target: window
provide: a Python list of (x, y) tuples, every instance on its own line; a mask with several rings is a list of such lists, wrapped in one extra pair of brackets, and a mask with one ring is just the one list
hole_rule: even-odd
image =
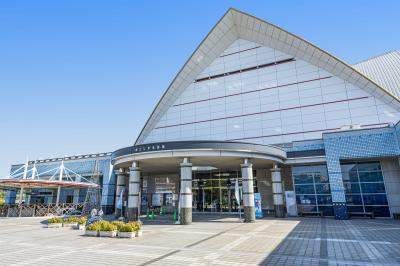
[(292, 168), (293, 177), (295, 190), (296, 194), (296, 199), (299, 211), (323, 211), (324, 215), (329, 216), (333, 216), (332, 200), (331, 195), (326, 165), (316, 165), (314, 166), (297, 166)]
[(349, 212), (374, 212), (375, 216), (388, 217), (390, 215), (384, 182), (383, 181), (383, 175), (380, 162), (355, 162), (353, 163), (345, 163), (341, 164), (341, 167), (345, 190), (347, 207)]

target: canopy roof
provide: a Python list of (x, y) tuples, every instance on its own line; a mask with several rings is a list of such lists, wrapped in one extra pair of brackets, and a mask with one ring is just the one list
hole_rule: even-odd
[(160, 100), (147, 121), (136, 141), (135, 144), (143, 144), (150, 133), (168, 109), (188, 86), (192, 83), (201, 72), (231, 44), (238, 39), (243, 39), (276, 49), (317, 66), (346, 81), (364, 90), (397, 110), (400, 110), (400, 103), (399, 99), (393, 92), (386, 89), (353, 67), (322, 49), (298, 36), (270, 23), (235, 9), (229, 9), (200, 44), (187, 61), (178, 73)]
[[(0, 188), (51, 188), (64, 187), (87, 188), (99, 188), (100, 186), (94, 182), (93, 182), (91, 178), (87, 178), (72, 170), (65, 166), (63, 160), (59, 165), (55, 165), (44, 171), (39, 172), (35, 162), (29, 170), (29, 163), (28, 161), (15, 170), (8, 176), (6, 178), (0, 179)], [(91, 175), (94, 177), (98, 176), (98, 169)]]

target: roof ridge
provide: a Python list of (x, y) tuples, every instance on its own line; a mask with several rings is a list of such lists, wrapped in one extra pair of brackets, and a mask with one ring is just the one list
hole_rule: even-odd
[(394, 53), (398, 53), (400, 56), (400, 50), (389, 50), (391, 51), (387, 51), (381, 54), (377, 55), (374, 56), (357, 62), (351, 65), (355, 66), (359, 64), (364, 63), (368, 61), (376, 59), (376, 58), (384, 56), (390, 54)]

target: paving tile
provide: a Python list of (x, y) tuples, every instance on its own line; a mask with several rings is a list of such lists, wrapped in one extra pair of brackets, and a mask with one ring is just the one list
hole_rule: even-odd
[(400, 265), (400, 222), (386, 219), (358, 219), (343, 221), (325, 218), (274, 219), (268, 218), (249, 224), (239, 223), (237, 217), (204, 215), (194, 217), (194, 223), (187, 226), (153, 222), (144, 225), (144, 235), (136, 239), (120, 239), (88, 237), (83, 236), (83, 232), (64, 228), (54, 229), (43, 228), (42, 219), (32, 218), (18, 218), (0, 219), (0, 265), (166, 265)]

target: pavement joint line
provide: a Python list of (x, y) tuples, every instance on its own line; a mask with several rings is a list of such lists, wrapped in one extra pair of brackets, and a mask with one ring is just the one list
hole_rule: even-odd
[(47, 257), (42, 256), (35, 258), (34, 259), (30, 258), (27, 260), (22, 261), (11, 265), (33, 265), (36, 263), (34, 262), (39, 262), (44, 259), (54, 258), (68, 254), (76, 252), (75, 250), (69, 250), (64, 252), (50, 255), (46, 254), (44, 254), (49, 256), (45, 256)]
[(178, 249), (173, 251), (172, 251), (168, 253), (153, 259), (149, 261), (145, 262), (141, 264), (139, 264), (139, 266), (143, 266), (152, 264), (153, 263), (157, 262), (163, 259), (173, 255), (179, 252), (180, 250)]
[(271, 221), (273, 222), (263, 225), (259, 226), (255, 228), (251, 231), (247, 233), (244, 235), (240, 235), (240, 237), (232, 242), (228, 243), (224, 246), (219, 249), (220, 250), (228, 251), (231, 250), (249, 239), (257, 233), (259, 233), (270, 227), (275, 224), (275, 221)]
[(344, 222), (350, 230), (350, 233), (352, 233), (354, 237), (358, 240), (360, 245), (366, 254), (369, 258), (369, 259), (374, 260), (379, 259), (384, 257), (379, 253), (379, 252), (372, 244), (368, 242), (363, 234), (349, 221), (344, 221)]
[(376, 224), (388, 226), (399, 226), (396, 224), (397, 225), (387, 223), (383, 223), (377, 222), (367, 221), (367, 223), (374, 224)]
[(188, 247), (192, 247), (197, 245), (201, 243), (209, 240), (219, 236), (229, 231), (237, 228), (242, 226), (244, 224), (239, 224), (241, 225), (238, 225), (232, 228), (230, 228), (226, 230), (220, 232), (211, 236), (198, 241), (193, 243), (186, 246), (185, 245), (186, 249)]
[(84, 250), (85, 252), (96, 253), (112, 255), (122, 255), (124, 256), (131, 255), (139, 257), (149, 258), (153, 258), (158, 255), (156, 254), (152, 254), (140, 252), (135, 252), (126, 250), (122, 251), (116, 250), (108, 250), (90, 249), (86, 249)]
[(327, 238), (327, 232), (326, 221), (327, 220), (323, 219), (321, 221), (321, 229), (320, 248), (319, 252), (320, 254), (319, 256), (321, 260), (319, 261), (319, 265), (322, 266), (328, 265), (328, 261), (322, 260), (328, 258)]

